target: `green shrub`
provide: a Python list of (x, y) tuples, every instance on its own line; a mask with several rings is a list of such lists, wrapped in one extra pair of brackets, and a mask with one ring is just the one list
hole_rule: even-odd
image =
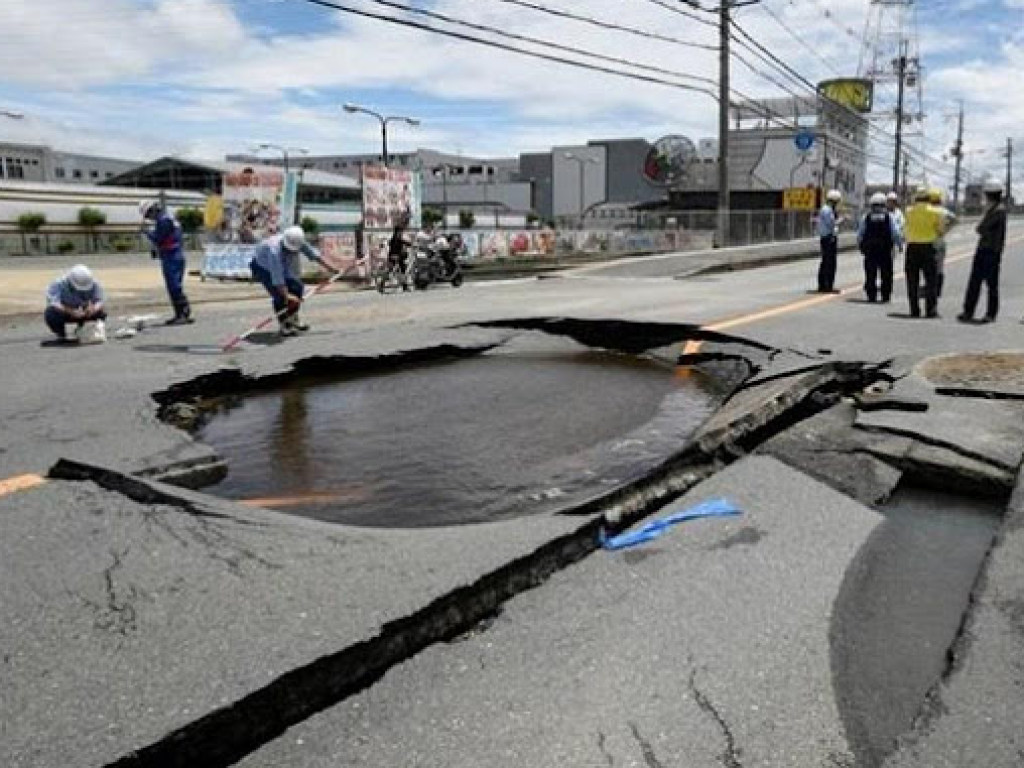
[(423, 208), (421, 216), (424, 228), (431, 228), (444, 221), (444, 212), (434, 208)]
[(83, 227), (91, 231), (105, 224), (107, 220), (106, 214), (102, 211), (98, 209), (86, 206), (78, 210), (78, 223)]
[(18, 229), (25, 233), (34, 233), (38, 232), (40, 228), (46, 224), (46, 217), (44, 213), (27, 212), (20, 215), (17, 220)]
[(475, 214), (469, 210), (459, 210), (459, 220), (460, 228), (465, 229), (471, 229), (475, 223)]
[(185, 207), (177, 209), (176, 217), (181, 225), (183, 231), (187, 234), (194, 234), (200, 230), (203, 226), (205, 221), (205, 216), (203, 211), (194, 207)]
[(57, 252), (61, 254), (66, 254), (71, 252), (75, 250), (75, 246), (73, 242), (69, 240), (62, 240), (57, 243), (56, 248)]
[(307, 237), (314, 238), (319, 234), (320, 228), (319, 222), (314, 217), (306, 216), (301, 219), (300, 225)]
[(137, 249), (137, 243), (132, 238), (126, 237), (117, 237), (112, 242), (112, 246), (115, 251), (121, 253), (126, 253)]

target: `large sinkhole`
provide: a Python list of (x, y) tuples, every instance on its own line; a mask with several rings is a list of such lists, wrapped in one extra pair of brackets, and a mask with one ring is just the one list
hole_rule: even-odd
[(274, 390), (206, 404), (209, 415), (196, 434), (228, 463), (227, 478), (206, 491), (226, 498), (327, 521), (363, 526), (414, 527), (472, 523), (564, 510), (601, 495), (643, 474), (680, 449), (717, 402), (713, 381), (650, 357), (597, 351), (564, 342), (498, 348), (476, 357), (403, 367), (381, 374), (352, 376), (326, 381), (295, 381)]

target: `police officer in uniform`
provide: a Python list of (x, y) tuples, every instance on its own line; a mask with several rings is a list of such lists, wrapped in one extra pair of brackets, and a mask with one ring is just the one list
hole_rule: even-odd
[(859, 248), (864, 258), (865, 283), (864, 288), (868, 301), (874, 303), (880, 294), (882, 303), (888, 303), (891, 299), (893, 280), (893, 250), (899, 247), (902, 234), (895, 217), (886, 209), (886, 196), (880, 192), (873, 195), (870, 201), (870, 210), (862, 217), (857, 234)]

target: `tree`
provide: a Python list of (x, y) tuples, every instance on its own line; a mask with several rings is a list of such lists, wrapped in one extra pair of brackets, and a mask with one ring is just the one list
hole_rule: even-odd
[(87, 206), (78, 210), (78, 222), (92, 237), (94, 251), (98, 249), (98, 235), (96, 231), (99, 227), (104, 225), (107, 221), (106, 214), (101, 210)]
[(182, 230), (188, 237), (191, 242), (191, 247), (195, 247), (195, 234), (201, 230), (205, 222), (205, 215), (203, 211), (194, 207), (184, 207), (177, 210), (175, 215), (182, 228)]
[(181, 225), (183, 232), (191, 235), (196, 233), (203, 227), (205, 219), (205, 215), (200, 209), (193, 207), (185, 207), (177, 210), (176, 217)]
[(475, 214), (470, 210), (459, 210), (459, 218), (460, 228), (465, 229), (472, 229), (475, 223)]
[(444, 221), (444, 215), (440, 210), (433, 208), (423, 208), (422, 213), (422, 222), (424, 227), (430, 228)]
[(318, 220), (309, 216), (303, 216), (300, 222), (300, 225), (307, 237), (311, 239), (315, 238), (319, 234), (320, 228)]
[(20, 215), (17, 220), (17, 225), (22, 235), (23, 252), (28, 253), (28, 247), (26, 234), (35, 234), (46, 222), (46, 217), (44, 213), (31, 212), (27, 212)]

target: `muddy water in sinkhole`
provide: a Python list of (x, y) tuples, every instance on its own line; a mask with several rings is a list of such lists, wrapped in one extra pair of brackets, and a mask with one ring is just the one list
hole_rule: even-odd
[(553, 511), (580, 503), (646, 471), (677, 450), (716, 406), (710, 383), (695, 374), (680, 375), (676, 369), (654, 360), (610, 353), (580, 351), (568, 353), (492, 353), (476, 358), (411, 367), (385, 374), (306, 384), (248, 396), (214, 414), (197, 435), (228, 461), (227, 479), (206, 490), (216, 495), (321, 520), (364, 526), (409, 527), (471, 523)]

